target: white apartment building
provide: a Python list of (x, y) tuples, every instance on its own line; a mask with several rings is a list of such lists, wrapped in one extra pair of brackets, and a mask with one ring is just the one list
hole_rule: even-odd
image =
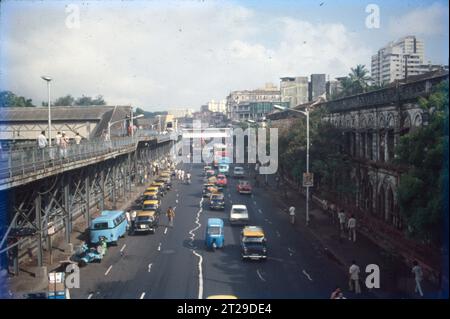
[(394, 42), (391, 42), (386, 46), (377, 51), (379, 52), (372, 56), (371, 65), (371, 73), (374, 83), (380, 85), (384, 83), (390, 83), (396, 80), (415, 75), (422, 74), (424, 69), (422, 66), (424, 63), (424, 43), (416, 38), (415, 36), (406, 36)]
[(221, 113), (226, 114), (227, 110), (226, 103), (226, 99), (218, 101), (213, 100), (209, 101), (207, 105), (208, 105), (208, 110), (212, 112), (217, 112)]
[(300, 104), (308, 102), (308, 77), (304, 76), (298, 77), (284, 77), (280, 79), (281, 102), (289, 102), (290, 107), (292, 108)]

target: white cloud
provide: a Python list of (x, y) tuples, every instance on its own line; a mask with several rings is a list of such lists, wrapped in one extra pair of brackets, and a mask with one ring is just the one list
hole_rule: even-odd
[(448, 7), (440, 3), (433, 3), (432, 5), (416, 9), (409, 12), (402, 16), (390, 19), (388, 29), (393, 36), (399, 37), (407, 35), (428, 36), (434, 36), (447, 34), (448, 22)]
[[(53, 92), (54, 97), (70, 93), (74, 96), (102, 94), (110, 104), (130, 103), (142, 107), (156, 107), (187, 106), (196, 107), (211, 99), (224, 99), (230, 90), (257, 88), (270, 81), (278, 83), (280, 76), (308, 75), (312, 73), (326, 73), (334, 76), (346, 74), (354, 64), (368, 62), (371, 51), (360, 44), (342, 24), (315, 24), (290, 18), (272, 16), (270, 22), (259, 18), (257, 12), (236, 5), (215, 3), (176, 2), (168, 4), (157, 2), (112, 2), (107, 5), (103, 2), (91, 2), (80, 6), (81, 29), (68, 29), (64, 22), (66, 15), (63, 4), (34, 2), (34, 10), (5, 10), (0, 22), (2, 42), (0, 68), (0, 82), (3, 89), (8, 89), (18, 94), (31, 97), (37, 104), (46, 99), (45, 83), (40, 79), (41, 75), (48, 74), (54, 77)], [(281, 36), (269, 46), (263, 44), (267, 29), (262, 27), (267, 23), (274, 25), (273, 33)], [(20, 7), (16, 2), (9, 5)]]

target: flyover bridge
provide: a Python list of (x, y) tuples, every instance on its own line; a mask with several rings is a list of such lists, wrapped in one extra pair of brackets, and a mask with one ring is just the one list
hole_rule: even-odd
[(71, 249), (71, 236), (73, 222), (81, 216), (89, 222), (92, 210), (103, 210), (108, 199), (110, 208), (115, 208), (118, 200), (126, 198), (133, 186), (145, 183), (150, 179), (152, 162), (161, 160), (168, 155), (173, 144), (173, 136), (140, 132), (136, 137), (117, 137), (107, 141), (100, 139), (91, 140), (79, 145), (70, 145), (64, 154), (56, 146), (41, 150), (35, 147), (8, 151), (0, 151), (0, 252), (1, 268), (13, 269), (14, 274), (19, 274), (19, 261), (31, 251), (37, 253), (37, 267), (44, 267), (43, 252), (44, 247), (51, 250), (51, 245), (47, 245), (52, 235), (63, 231), (67, 250)]

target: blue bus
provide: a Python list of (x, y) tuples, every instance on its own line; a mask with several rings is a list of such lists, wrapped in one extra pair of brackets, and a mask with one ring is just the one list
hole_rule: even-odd
[(99, 243), (99, 238), (103, 236), (106, 238), (106, 242), (116, 245), (119, 238), (125, 236), (128, 226), (128, 222), (124, 211), (112, 211), (106, 210), (102, 211), (101, 215), (93, 220), (92, 220), (90, 228), (90, 241), (93, 245)]

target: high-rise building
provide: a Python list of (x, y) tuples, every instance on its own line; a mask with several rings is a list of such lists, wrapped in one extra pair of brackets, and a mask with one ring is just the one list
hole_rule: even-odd
[(378, 50), (377, 54), (372, 56), (371, 65), (371, 74), (374, 84), (380, 85), (390, 83), (396, 80), (407, 78), (407, 76), (411, 76), (425, 73), (426, 68), (421, 67), (424, 63), (424, 44), (414, 36), (406, 36), (394, 42), (391, 42), (386, 46)]
[(309, 84), (309, 101), (314, 101), (320, 96), (326, 93), (326, 75), (324, 74), (311, 74), (311, 80)]
[(281, 100), (283, 102), (289, 102), (289, 107), (294, 107), (301, 104), (308, 102), (308, 77), (304, 76), (300, 76), (298, 77), (285, 77), (281, 78), (280, 84)]

